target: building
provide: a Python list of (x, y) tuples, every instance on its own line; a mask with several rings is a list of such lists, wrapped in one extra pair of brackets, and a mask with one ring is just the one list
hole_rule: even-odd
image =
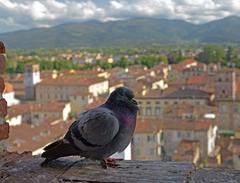
[(135, 129), (135, 131), (132, 142), (132, 159), (137, 160), (158, 160), (162, 159), (162, 149), (163, 141), (162, 134), (162, 130), (159, 125), (159, 121), (156, 119), (147, 120), (141, 119), (137, 121), (136, 131)]
[(20, 103), (20, 101), (15, 98), (15, 93), (13, 89), (13, 87), (10, 83), (6, 82), (5, 85), (5, 89), (3, 93), (3, 98), (7, 101), (8, 107), (13, 106), (11, 105), (16, 105)]
[(15, 126), (23, 124), (21, 123), (23, 122), (31, 124), (38, 124), (45, 121), (47, 119), (55, 119), (57, 118), (66, 121), (69, 117), (70, 111), (71, 113), (71, 108), (70, 103), (66, 103), (62, 102), (52, 101), (53, 102), (43, 103), (27, 103), (15, 105), (9, 108), (8, 111), (7, 122), (9, 122), (10, 126)]
[(66, 121), (69, 117), (70, 111), (71, 113), (71, 108), (70, 103), (58, 102), (53, 101), (45, 104), (43, 104), (37, 103), (39, 104), (34, 104), (30, 105), (31, 119), (31, 123), (34, 124), (40, 123), (45, 121), (47, 119), (60, 119), (64, 121)]
[(194, 122), (182, 120), (177, 120), (175, 121), (164, 121), (163, 123), (164, 135), (164, 148), (168, 156), (172, 156), (174, 152), (177, 148), (179, 144), (182, 139), (193, 140), (198, 140), (200, 144), (200, 152), (201, 158), (205, 159), (206, 158), (214, 152), (216, 138), (217, 136), (217, 126), (215, 125), (210, 121), (194, 121)]
[(10, 132), (9, 137), (7, 140), (7, 150), (10, 152), (15, 152), (22, 153), (26, 151), (31, 151), (33, 155), (35, 155), (40, 154), (45, 145), (57, 139), (62, 136), (66, 133), (66, 129), (71, 125), (71, 122), (67, 121), (63, 121), (60, 119), (46, 119), (44, 122), (37, 125), (30, 125), (23, 121), (24, 122), (20, 125), (16, 126), (11, 126), (10, 128)]
[(90, 104), (94, 101), (94, 97), (93, 94), (92, 94), (88, 92), (78, 92), (74, 93), (69, 96), (71, 108), (71, 114), (74, 116), (84, 111), (84, 107)]
[(186, 88), (180, 89), (173, 87), (170, 87), (164, 90), (157, 89), (159, 90), (152, 90), (141, 96), (137, 96), (137, 100), (139, 104), (140, 108), (139, 113), (140, 117), (158, 117), (162, 119), (164, 115), (164, 109), (170, 105), (179, 105), (179, 106), (187, 104), (192, 105), (208, 106), (209, 105), (214, 102), (214, 97), (215, 96), (210, 93), (201, 90), (191, 89)]
[(44, 80), (38, 84), (37, 83), (36, 90), (36, 101), (39, 103), (45, 103), (53, 100), (58, 101), (69, 101), (70, 99), (71, 94), (78, 93), (78, 92), (85, 93), (90, 93), (95, 97), (108, 92), (109, 87), (109, 83), (106, 79), (102, 78), (88, 78), (83, 76), (73, 75), (64, 75), (53, 79), (48, 79)]
[(178, 146), (178, 147), (174, 153), (172, 157), (173, 162), (174, 161), (178, 161), (191, 162), (195, 164), (196, 165), (198, 165), (200, 161), (200, 145), (199, 141), (195, 140), (188, 140), (182, 139)]
[(220, 129), (228, 130), (232, 130), (236, 129), (240, 127), (240, 71), (236, 69), (225, 69), (227, 68), (220, 70), (216, 76), (216, 104), (218, 108), (218, 118), (219, 124), (218, 124)]
[(234, 139), (232, 139), (230, 144), (229, 145), (229, 149), (232, 153), (232, 157), (233, 167), (235, 169), (240, 170), (240, 139), (236, 138)]
[(25, 92), (25, 98), (31, 100), (35, 99), (35, 90), (36, 84), (40, 82), (41, 81), (40, 76), (40, 66), (37, 64), (30, 64), (25, 66), (24, 78)]

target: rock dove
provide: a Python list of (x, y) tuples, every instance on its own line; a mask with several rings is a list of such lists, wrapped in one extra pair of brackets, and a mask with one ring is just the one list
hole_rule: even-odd
[(106, 102), (98, 107), (89, 110), (85, 112), (81, 113), (77, 120), (72, 123), (63, 139), (58, 140), (45, 147), (41, 157), (46, 158), (42, 164), (43, 166), (50, 161), (54, 160), (58, 158), (66, 156), (79, 155), (90, 159), (99, 160), (103, 162), (107, 163), (107, 158), (113, 154), (117, 152), (121, 152), (127, 147), (131, 140), (135, 129), (138, 107), (137, 103), (134, 99), (134, 94), (129, 88), (123, 87), (119, 87), (111, 93)]

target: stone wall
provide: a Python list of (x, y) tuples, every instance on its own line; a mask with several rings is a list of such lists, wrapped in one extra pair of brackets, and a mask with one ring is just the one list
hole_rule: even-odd
[(7, 114), (7, 104), (6, 100), (2, 98), (2, 94), (4, 90), (5, 86), (3, 76), (4, 70), (5, 72), (6, 64), (5, 47), (3, 43), (3, 42), (0, 41), (0, 151), (3, 147), (3, 141), (1, 140), (7, 139), (9, 134), (9, 127), (8, 123), (5, 122), (5, 117)]

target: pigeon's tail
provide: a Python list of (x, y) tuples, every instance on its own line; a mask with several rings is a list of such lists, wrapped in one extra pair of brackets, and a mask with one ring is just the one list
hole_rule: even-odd
[(42, 164), (41, 164), (42, 166), (46, 164), (51, 161), (61, 157), (69, 156), (74, 155), (79, 155), (79, 151), (70, 144), (68, 143), (64, 143), (63, 139), (56, 141), (50, 144), (44, 148), (44, 151), (41, 156), (44, 158), (46, 158)]

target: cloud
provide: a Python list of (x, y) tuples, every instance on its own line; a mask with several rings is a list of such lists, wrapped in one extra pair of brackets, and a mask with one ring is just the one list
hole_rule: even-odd
[(239, 0), (163, 0), (37, 0), (33, 1), (29, 0), (0, 0), (0, 32), (44, 26), (51, 26), (71, 21), (80, 22), (92, 19), (103, 21), (111, 21), (137, 17), (153, 17), (160, 18), (181, 19), (195, 23), (201, 23), (231, 15), (240, 15), (240, 5)]

